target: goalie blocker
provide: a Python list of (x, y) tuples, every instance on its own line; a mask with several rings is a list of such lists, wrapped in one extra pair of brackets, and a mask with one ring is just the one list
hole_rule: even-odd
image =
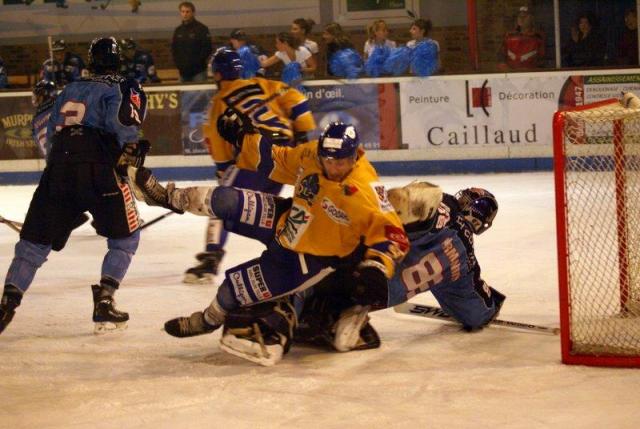
[(170, 195), (175, 186), (171, 182), (166, 188), (160, 184), (150, 169), (142, 166), (138, 168), (132, 165), (128, 165), (126, 170), (129, 181), (135, 196), (138, 200), (143, 201), (147, 204), (153, 206), (160, 206), (181, 214), (185, 212), (173, 206), (170, 201)]

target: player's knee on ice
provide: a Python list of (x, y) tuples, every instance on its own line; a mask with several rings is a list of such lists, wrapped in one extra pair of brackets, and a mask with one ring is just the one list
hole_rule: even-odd
[(238, 207), (240, 203), (240, 191), (239, 191), (232, 187), (226, 186), (219, 186), (213, 190), (211, 201), (211, 207), (214, 214), (221, 219), (229, 219), (233, 218), (238, 210)]

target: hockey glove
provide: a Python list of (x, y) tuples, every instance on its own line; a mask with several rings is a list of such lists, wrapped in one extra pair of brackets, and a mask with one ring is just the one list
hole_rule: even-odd
[(136, 168), (129, 165), (127, 172), (130, 184), (136, 198), (152, 206), (160, 206), (171, 210), (182, 215), (184, 211), (172, 205), (170, 201), (168, 189), (161, 185), (153, 174), (152, 171), (144, 167)]
[(122, 152), (117, 163), (117, 171), (123, 176), (127, 176), (126, 170), (129, 165), (139, 169), (144, 164), (145, 158), (151, 146), (149, 140), (140, 140), (136, 143), (126, 143), (122, 149)]
[(351, 296), (355, 303), (363, 306), (368, 305), (375, 310), (386, 308), (388, 305), (388, 280), (385, 274), (385, 269), (384, 264), (375, 260), (368, 259), (360, 263), (353, 275), (353, 284), (351, 290)]
[(244, 136), (247, 133), (252, 133), (256, 132), (250, 118), (244, 114), (232, 108), (227, 108), (217, 121), (217, 129), (220, 136), (229, 143), (235, 147), (238, 151), (241, 149)]

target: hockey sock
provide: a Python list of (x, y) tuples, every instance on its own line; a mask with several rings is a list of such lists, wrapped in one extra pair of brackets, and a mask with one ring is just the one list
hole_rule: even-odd
[(34, 278), (37, 271), (47, 259), (48, 254), (51, 250), (51, 246), (41, 244), (33, 243), (27, 240), (20, 239), (15, 247), (15, 255), (10, 266), (4, 283), (13, 285), (18, 289), (24, 292), (28, 289)]
[(104, 258), (101, 271), (101, 277), (113, 279), (119, 283), (124, 278), (132, 259), (138, 247), (140, 236), (139, 230), (136, 230), (131, 236), (119, 239), (107, 239), (108, 251)]

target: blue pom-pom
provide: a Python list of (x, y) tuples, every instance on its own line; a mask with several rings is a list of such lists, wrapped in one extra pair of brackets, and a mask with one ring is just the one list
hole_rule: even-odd
[(353, 49), (349, 48), (336, 51), (331, 57), (329, 62), (330, 70), (335, 76), (353, 79), (357, 78), (362, 72), (363, 65), (362, 62), (362, 57)]
[(402, 75), (406, 73), (411, 63), (412, 57), (412, 49), (405, 46), (392, 49), (385, 61), (383, 69), (386, 74), (390, 74), (396, 76)]
[(423, 40), (416, 45), (413, 51), (413, 58), (411, 64), (412, 69), (415, 75), (425, 77), (430, 76), (437, 71), (438, 63), (438, 49), (436, 43), (432, 40)]
[(244, 68), (241, 74), (242, 79), (247, 79), (256, 76), (257, 72), (261, 67), (260, 63), (258, 59), (251, 50), (249, 46), (245, 45), (245, 46), (240, 47), (237, 51)]
[(364, 68), (367, 75), (373, 77), (378, 77), (384, 74), (384, 64), (391, 52), (391, 48), (385, 45), (380, 46), (375, 47), (365, 63)]
[(288, 84), (288, 85), (292, 85), (298, 87), (301, 79), (302, 79), (302, 71), (301, 64), (297, 62), (291, 62), (284, 66), (282, 73), (282, 81)]

